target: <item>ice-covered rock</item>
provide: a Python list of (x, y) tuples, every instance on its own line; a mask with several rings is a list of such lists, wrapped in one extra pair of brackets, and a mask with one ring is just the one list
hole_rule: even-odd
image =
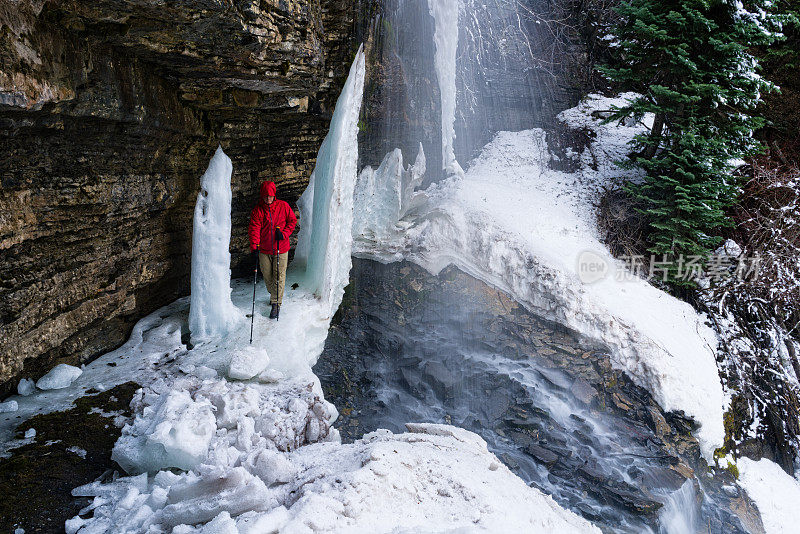
[(32, 379), (22, 378), (18, 384), (17, 389), (18, 394), (22, 396), (27, 396), (31, 394), (35, 391), (35, 383)]
[(77, 379), (82, 373), (82, 369), (66, 364), (58, 364), (36, 382), (36, 387), (42, 390), (49, 390), (68, 388), (76, 378)]
[[(550, 157), (546, 133), (540, 129), (498, 133), (471, 163), (463, 177), (452, 177), (427, 188), (425, 204), (398, 222), (405, 231), (396, 238), (370, 239), (369, 235), (359, 234), (353, 254), (382, 261), (411, 260), (436, 275), (449, 264), (509, 294), (532, 311), (567, 326), (610, 347), (612, 365), (625, 371), (637, 385), (647, 388), (665, 410), (682, 410), (701, 425), (695, 434), (708, 461), (723, 439), (723, 394), (715, 358), (716, 336), (692, 306), (671, 296), (631, 273), (623, 262), (615, 259), (601, 240), (594, 207), (599, 192), (621, 173), (635, 179), (636, 170), (622, 170), (615, 164), (629, 152), (628, 142), (645, 128), (639, 124), (624, 126), (602, 123), (591, 112), (625, 102), (633, 95), (625, 94), (615, 99), (591, 94), (578, 107), (562, 112), (558, 118), (574, 129), (589, 128), (595, 135), (591, 145), (577, 156), (579, 168), (576, 172), (553, 171), (548, 164)], [(588, 281), (580, 274), (585, 267), (603, 268), (601, 277)]]
[(193, 339), (201, 340), (226, 334), (242, 317), (231, 301), (230, 270), (231, 202), (232, 195), (230, 185), (232, 170), (231, 161), (219, 146), (202, 178), (194, 213), (192, 245), (191, 282), (191, 294), (189, 326)]

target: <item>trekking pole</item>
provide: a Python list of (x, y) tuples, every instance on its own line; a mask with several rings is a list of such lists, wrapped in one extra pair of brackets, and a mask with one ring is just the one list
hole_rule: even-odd
[[(276, 296), (279, 297), (280, 295), (279, 290), (280, 292), (280, 270), (279, 266), (280, 258), (280, 254), (279, 249), (280, 241), (275, 241), (276, 255), (275, 260), (275, 268), (276, 274), (275, 272), (276, 290)], [(275, 319), (277, 322), (279, 319), (279, 315)]]
[(253, 297), (252, 304), (251, 321), (250, 344), (252, 344), (253, 335), (254, 317), (255, 302), (257, 281), (258, 263), (259, 258), (258, 255), (258, 251), (256, 251), (256, 262), (254, 270), (254, 276)]

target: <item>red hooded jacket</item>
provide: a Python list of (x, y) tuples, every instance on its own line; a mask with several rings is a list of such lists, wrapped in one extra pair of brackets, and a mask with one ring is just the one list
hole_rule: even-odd
[(289, 237), (296, 227), (297, 220), (295, 215), (288, 203), (282, 200), (275, 199), (271, 204), (267, 204), (266, 197), (276, 195), (276, 187), (273, 181), (266, 181), (261, 184), (259, 203), (252, 209), (249, 227), (250, 246), (252, 251), (258, 250), (263, 253), (272, 255), (276, 254), (275, 247), (275, 228), (279, 229), (285, 238), (279, 242), (279, 253), (288, 252), (290, 248)]

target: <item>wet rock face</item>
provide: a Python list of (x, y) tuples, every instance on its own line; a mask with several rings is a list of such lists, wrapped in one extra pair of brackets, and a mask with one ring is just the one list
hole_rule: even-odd
[(293, 203), (305, 187), (353, 52), (356, 3), (349, 0), (189, 1), (158, 3), (118, 0), (91, 2), (26, 0), (0, 5), (0, 182), (0, 383), (22, 373), (37, 377), (57, 361), (79, 362), (123, 343), (136, 319), (188, 291), (192, 212), (202, 173), (219, 143), (233, 161), (233, 260), (237, 266), (246, 247), (246, 224), (260, 181), (275, 180), (281, 197)]
[(634, 385), (624, 373), (611, 367), (608, 352), (562, 327), (539, 318), (502, 293), (450, 266), (435, 278), (411, 263), (384, 264), (354, 259), (351, 281), (314, 371), (320, 378), (326, 399), (337, 406), (341, 415), (335, 424), (345, 441), (357, 439), (364, 433), (381, 427), (400, 432), (406, 422), (431, 422), (452, 424), (481, 434), (495, 454), (518, 475), (608, 532), (677, 531), (664, 527), (676, 508), (674, 495), (683, 490), (694, 504), (697, 532), (729, 533), (751, 531), (761, 521), (744, 492), (727, 493), (722, 486), (732, 489), (733, 477), (726, 470), (708, 469), (691, 434), (693, 423), (678, 413), (664, 413), (647, 391)]

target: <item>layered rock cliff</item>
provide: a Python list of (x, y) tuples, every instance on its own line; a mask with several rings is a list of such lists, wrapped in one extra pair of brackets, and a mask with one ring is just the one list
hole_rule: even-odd
[(234, 161), (232, 251), (246, 250), (245, 227), (258, 182), (268, 178), (278, 182), (280, 196), (293, 203), (305, 187), (357, 41), (354, 19), (360, 3), (349, 0), (201, 0), (166, 2), (143, 0), (104, 0), (96, 2), (25, 0), (0, 2), (0, 180), (0, 382), (6, 382), (5, 391), (14, 385), (8, 380), (18, 375), (37, 376), (58, 361), (82, 362), (125, 341), (136, 319), (188, 291), (192, 211), (202, 173), (219, 144)]

